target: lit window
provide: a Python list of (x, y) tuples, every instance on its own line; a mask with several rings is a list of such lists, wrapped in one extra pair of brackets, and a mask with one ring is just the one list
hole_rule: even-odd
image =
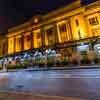
[(59, 28), (59, 29), (60, 34), (61, 42), (65, 42), (68, 41), (67, 32), (66, 24), (64, 23), (58, 26)]
[(37, 33), (37, 39), (40, 39), (40, 33)]
[(89, 18), (89, 23), (92, 25), (98, 25), (99, 23), (98, 19), (96, 18), (98, 17), (91, 17), (93, 18)]
[(24, 49), (27, 50), (31, 48), (31, 45), (30, 34), (26, 34), (24, 37)]
[(49, 28), (51, 29), (47, 29), (47, 35), (50, 36), (53, 34), (53, 28)]
[(16, 51), (20, 51), (21, 49), (21, 37), (14, 38), (16, 39)]
[(65, 32), (66, 32), (66, 24), (63, 24), (59, 25), (59, 27), (60, 33)]
[(18, 38), (18, 45), (20, 49), (21, 47), (21, 38)]
[(19, 38), (19, 44), (21, 44), (21, 38)]
[(50, 28), (46, 30), (47, 37), (48, 45), (53, 45), (55, 42), (55, 38), (54, 27)]
[(10, 40), (10, 44), (12, 44), (12, 40)]
[(30, 41), (30, 35), (28, 35), (27, 37), (26, 35), (26, 40), (29, 41)]
[(34, 48), (38, 48), (41, 47), (42, 44), (41, 39), (41, 31), (40, 30), (37, 30), (33, 31), (33, 46)]

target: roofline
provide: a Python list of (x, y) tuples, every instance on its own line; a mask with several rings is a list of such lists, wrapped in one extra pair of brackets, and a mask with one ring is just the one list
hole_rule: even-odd
[[(40, 16), (43, 18), (44, 21), (51, 18), (54, 18), (55, 16), (58, 16), (59, 14), (66, 13), (66, 12), (69, 12), (78, 8), (81, 8), (82, 7), (81, 0), (75, 0), (74, 2), (71, 3), (70, 4), (66, 5), (63, 8), (60, 8), (53, 11), (52, 11), (45, 15), (39, 15)], [(27, 21), (19, 25), (13, 27), (8, 29), (8, 35), (10, 33), (18, 30), (21, 30), (22, 28), (25, 28), (30, 26), (33, 25), (33, 21), (36, 16), (33, 16), (29, 21)], [(92, 6), (96, 5), (96, 6), (100, 4), (100, 0), (97, 0), (96, 2), (93, 2), (94, 3), (88, 4), (88, 5), (83, 5), (83, 7), (85, 7), (85, 9), (91, 8)], [(43, 21), (38, 24), (38, 25), (41, 24)], [(37, 15), (38, 16), (38, 15)]]
[(45, 19), (49, 19), (48, 18), (56, 16), (58, 14), (62, 13), (66, 11), (68, 11), (68, 12), (74, 9), (81, 7), (81, 1), (80, 0), (77, 0), (73, 1), (73, 2), (68, 4), (63, 7), (50, 12), (44, 16)]
[[(72, 10), (70, 9), (75, 9), (75, 6), (76, 8), (79, 4), (80, 6), (80, 0), (75, 0), (75, 1), (67, 5), (66, 5), (62, 8), (57, 9), (48, 13), (49, 14), (43, 15), (42, 14), (43, 19), (51, 18), (52, 17), (60, 13), (64, 13), (62, 12), (67, 10), (68, 11)], [(34, 17), (29, 20), (30, 21), (23, 22), (25, 23), (20, 24), (8, 29), (8, 33), (18, 30), (22, 28), (30, 26), (32, 23), (32, 21), (35, 16), (32, 16)], [(38, 16), (38, 15), (37, 14), (37, 16)]]

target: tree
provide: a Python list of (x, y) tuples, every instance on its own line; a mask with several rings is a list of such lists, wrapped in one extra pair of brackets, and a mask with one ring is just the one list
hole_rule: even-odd
[(98, 36), (96, 39), (90, 40), (90, 48), (94, 49), (94, 45), (97, 43), (100, 38)]

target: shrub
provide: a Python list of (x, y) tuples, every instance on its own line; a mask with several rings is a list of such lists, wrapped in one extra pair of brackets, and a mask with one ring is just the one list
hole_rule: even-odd
[(83, 55), (83, 57), (81, 61), (81, 64), (90, 64), (91, 63), (88, 59), (87, 55)]
[(26, 67), (30, 66), (30, 64), (29, 60), (25, 59), (22, 64), (21, 66)]
[(3, 69), (2, 65), (0, 63), (0, 69)]
[(8, 64), (7, 67), (7, 69), (16, 69), (16, 65)]

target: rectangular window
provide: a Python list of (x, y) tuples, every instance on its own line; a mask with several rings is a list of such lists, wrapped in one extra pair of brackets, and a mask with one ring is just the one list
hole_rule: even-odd
[(77, 18), (75, 21), (76, 22), (76, 26), (79, 26), (79, 23)]
[(81, 33), (79, 29), (78, 32), (79, 39), (83, 38), (81, 36)]
[(60, 33), (65, 32), (67, 31), (66, 26), (66, 24), (63, 24), (59, 25), (59, 27)]
[(22, 37), (18, 38), (18, 44), (20, 50), (21, 48), (21, 38)]
[(26, 38), (27, 41), (30, 41), (30, 35), (27, 35)]
[(24, 39), (24, 50), (27, 50), (31, 48), (31, 39), (30, 32), (26, 33), (25, 32)]
[(45, 45), (54, 45), (55, 43), (55, 27), (52, 26), (52, 27), (47, 28), (45, 31)]
[(49, 28), (51, 29), (47, 29), (47, 35), (50, 36), (53, 34), (53, 28)]
[(36, 32), (35, 34), (34, 32), (34, 48), (39, 48), (41, 45), (41, 33), (40, 32)]
[(99, 23), (98, 19), (96, 18), (98, 17), (91, 17), (93, 18), (89, 18), (89, 21), (90, 25), (98, 25)]
[(21, 49), (21, 37), (17, 37), (15, 38), (16, 42), (16, 51), (20, 51)]
[(41, 36), (41, 32), (40, 29), (36, 29), (38, 30), (34, 30), (33, 33), (33, 48), (38, 48), (42, 46)]
[(67, 35), (68, 37), (67, 32), (66, 23), (65, 23), (58, 25), (58, 26), (60, 34), (61, 42), (65, 42), (69, 40), (68, 39)]
[(18, 42), (20, 46), (21, 42), (21, 38), (19, 38), (19, 42)]
[(8, 52), (9, 54), (14, 53), (14, 37), (10, 37), (12, 38), (8, 38)]

